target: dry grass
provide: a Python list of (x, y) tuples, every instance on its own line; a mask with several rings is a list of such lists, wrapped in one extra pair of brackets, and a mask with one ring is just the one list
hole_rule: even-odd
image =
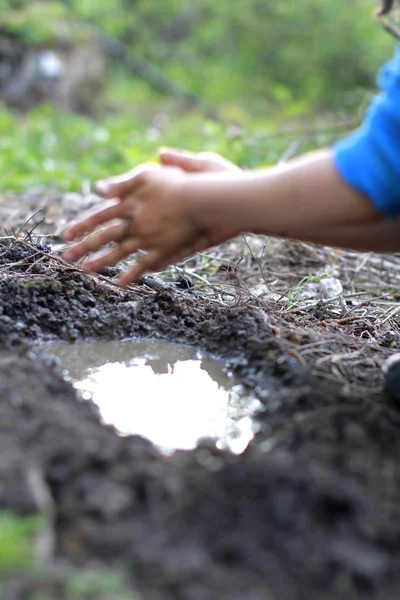
[[(177, 267), (172, 267), (160, 276), (168, 282), (180, 275), (194, 276), (194, 293), (226, 305), (244, 304), (263, 310), (268, 316), (271, 329), (293, 358), (314, 371), (341, 383), (346, 387), (361, 386), (370, 392), (382, 387), (381, 363), (400, 346), (400, 293), (400, 255), (386, 255), (368, 254), (309, 245), (298, 242), (247, 235), (189, 259)], [(321, 284), (328, 277), (339, 281), (342, 288), (339, 294), (326, 298)]]

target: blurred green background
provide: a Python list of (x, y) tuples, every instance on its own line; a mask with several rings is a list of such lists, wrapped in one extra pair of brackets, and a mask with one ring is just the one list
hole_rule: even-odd
[(92, 0), (36, 1), (1, 0), (0, 45), (0, 154), (3, 190), (19, 190), (43, 185), (77, 190), (99, 178), (155, 158), (158, 147), (167, 145), (196, 150), (214, 150), (247, 167), (271, 164), (285, 156), (330, 143), (358, 124), (374, 89), (377, 68), (393, 53), (395, 43), (374, 17), (374, 0), (288, 0), (284, 1), (250, 0), (241, 3), (228, 0), (118, 0), (109, 3)]

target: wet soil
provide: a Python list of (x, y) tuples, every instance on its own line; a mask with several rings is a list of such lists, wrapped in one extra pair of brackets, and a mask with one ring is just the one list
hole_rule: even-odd
[[(51, 515), (46, 565), (61, 563), (81, 568), (106, 564), (125, 568), (134, 597), (152, 600), (229, 600), (293, 600), (361, 598), (398, 599), (400, 591), (400, 413), (394, 401), (385, 394), (378, 364), (389, 353), (351, 338), (355, 350), (364, 352), (370, 384), (360, 385), (357, 377), (343, 381), (298, 359), (300, 349), (316, 340), (311, 324), (307, 330), (291, 317), (278, 315), (272, 304), (241, 302), (226, 307), (170, 285), (151, 290), (151, 281), (124, 291), (114, 285), (106, 273), (102, 279), (86, 276), (51, 259), (48, 248), (36, 250), (13, 244), (0, 258), (0, 507), (22, 515), (40, 512)], [(137, 436), (120, 437), (113, 428), (102, 425), (95, 405), (81, 400), (70, 382), (65, 379), (60, 362), (32, 345), (39, 340), (122, 339), (131, 337), (159, 338), (192, 345), (224, 359), (227, 366), (262, 403), (259, 433), (240, 457), (217, 449), (214, 440), (203, 440), (195, 450), (163, 455), (148, 441)], [(17, 573), (4, 584), (4, 600), (34, 598), (37, 582), (31, 585)]]

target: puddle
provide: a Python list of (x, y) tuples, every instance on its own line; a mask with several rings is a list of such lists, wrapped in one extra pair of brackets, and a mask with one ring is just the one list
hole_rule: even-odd
[(220, 447), (227, 447), (235, 453), (243, 452), (254, 435), (254, 427), (251, 417), (259, 406), (258, 401), (249, 399), (233, 377), (224, 371), (223, 366), (219, 361), (203, 355), (191, 347), (173, 344), (159, 340), (119, 341), (66, 344), (62, 343), (46, 344), (46, 350), (59, 357), (77, 389), (81, 389), (84, 399), (92, 399), (99, 408), (103, 421), (114, 426), (122, 435), (137, 434), (147, 438), (165, 450), (194, 448), (201, 437), (218, 438)]

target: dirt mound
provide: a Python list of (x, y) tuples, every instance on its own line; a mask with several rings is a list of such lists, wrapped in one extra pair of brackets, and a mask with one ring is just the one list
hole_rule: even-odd
[[(398, 598), (400, 587), (400, 466), (400, 414), (381, 391), (355, 391), (325, 378), (289, 356), (286, 337), (280, 334), (285, 322), (265, 309), (244, 304), (228, 307), (196, 297), (189, 291), (173, 291), (173, 287), (155, 292), (144, 285), (122, 290), (106, 278), (89, 277), (58, 262), (46, 249), (13, 247), (1, 255), (0, 308), (0, 507), (20, 514), (49, 513), (52, 544), (48, 550), (50, 564), (62, 560), (73, 566), (108, 565), (126, 568), (133, 589), (149, 600), (236, 598), (283, 600), (318, 598)], [(120, 339), (132, 336), (158, 337), (192, 344), (221, 357), (262, 402), (260, 430), (243, 455), (237, 456), (218, 450), (212, 440), (204, 440), (195, 450), (164, 456), (149, 442), (137, 436), (119, 437), (112, 427), (102, 426), (95, 406), (79, 398), (70, 383), (64, 379), (61, 364), (41, 350), (32, 350), (31, 341), (47, 339)], [(33, 598), (38, 582), (17, 574), (7, 582), (4, 599)], [(51, 575), (38, 587), (51, 597), (55, 584)], [(59, 597), (70, 598), (64, 589)]]

